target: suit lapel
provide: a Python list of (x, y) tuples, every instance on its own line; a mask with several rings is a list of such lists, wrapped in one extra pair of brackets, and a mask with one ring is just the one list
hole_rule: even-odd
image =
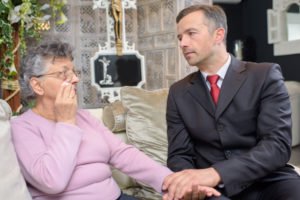
[(204, 80), (203, 77), (199, 71), (198, 73), (194, 73), (194, 74), (190, 81), (191, 84), (189, 88), (188, 89), (189, 94), (198, 101), (201, 105), (210, 115), (215, 116), (215, 107), (210, 97), (210, 95), (208, 89)]
[(246, 78), (246, 72), (245, 63), (238, 60), (233, 57), (232, 56), (232, 60), (227, 72), (223, 81), (219, 98), (215, 116), (216, 120), (220, 117), (223, 112), (227, 107), (239, 89)]

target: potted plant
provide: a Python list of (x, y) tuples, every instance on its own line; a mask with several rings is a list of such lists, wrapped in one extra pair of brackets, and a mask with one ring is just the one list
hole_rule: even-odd
[(23, 54), (26, 49), (26, 43), (29, 38), (39, 39), (43, 30), (44, 26), (50, 25), (49, 21), (51, 17), (59, 24), (64, 23), (67, 19), (62, 10), (65, 5), (67, 0), (50, 0), (46, 1), (36, 0), (0, 0), (0, 72), (0, 79), (2, 82), (8, 80), (16, 80), (17, 71), (15, 66), (18, 53)]
[(63, 8), (66, 4), (68, 0), (0, 0), (0, 97), (6, 100), (9, 104), (14, 112), (17, 112), (22, 107), (20, 103), (19, 87), (17, 79), (17, 72), (20, 56), (25, 52), (27, 43), (31, 37), (34, 40), (41, 38), (41, 32), (50, 28), (50, 18), (52, 17), (57, 24), (63, 24), (67, 19), (63, 12)]

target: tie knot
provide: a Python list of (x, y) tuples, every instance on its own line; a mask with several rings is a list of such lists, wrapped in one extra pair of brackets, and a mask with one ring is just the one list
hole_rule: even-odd
[(219, 75), (209, 75), (211, 76), (207, 76), (207, 79), (211, 85), (214, 84), (216, 84), (219, 79)]

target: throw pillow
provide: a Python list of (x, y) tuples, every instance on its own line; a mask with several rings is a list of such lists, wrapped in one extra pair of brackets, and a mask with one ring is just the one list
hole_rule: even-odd
[(27, 200), (31, 199), (25, 182), (20, 170), (17, 159), (11, 139), (10, 127), (9, 120), (11, 116), (11, 111), (9, 105), (5, 101), (0, 99), (0, 125), (1, 129), (0, 134), (0, 156), (1, 154), (0, 161), (0, 199), (12, 200), (16, 200), (18, 199), (23, 200)]
[(116, 101), (112, 103), (111, 103), (104, 107), (103, 112), (103, 117), (102, 119), (105, 126), (109, 128), (112, 132), (120, 132), (125, 131), (125, 111), (121, 101)]
[(166, 165), (167, 153), (167, 141), (166, 118), (166, 102), (168, 93), (168, 89), (162, 89), (150, 91), (145, 90), (140, 88), (130, 87), (123, 87), (120, 92), (123, 105), (127, 111), (126, 120), (126, 133), (128, 137), (129, 143), (130, 143), (161, 164)]

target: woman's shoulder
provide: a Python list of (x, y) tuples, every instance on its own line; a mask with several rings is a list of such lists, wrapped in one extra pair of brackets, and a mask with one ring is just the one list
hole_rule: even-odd
[[(45, 127), (45, 125), (42, 121), (41, 117), (40, 117), (31, 110), (29, 110), (17, 116), (13, 116), (11, 120), (10, 121), (12, 132), (12, 134), (14, 137), (24, 135), (26, 131), (35, 132), (41, 127)], [(15, 134), (17, 133), (23, 133), (21, 134)]]
[(28, 110), (21, 114), (16, 116), (14, 116), (11, 118), (11, 122), (12, 124), (16, 123), (25, 122), (33, 122), (33, 120), (36, 124), (37, 117), (35, 113), (30, 109), (31, 110)]
[(79, 122), (84, 122), (89, 124), (93, 123), (91, 124), (100, 124), (98, 123), (102, 124), (100, 120), (95, 116), (95, 113), (93, 114), (87, 110), (85, 109), (78, 109), (77, 114), (77, 120), (81, 121)]
[(76, 113), (77, 117), (82, 118), (91, 118), (92, 116), (91, 115), (87, 110), (83, 109), (78, 109), (77, 111), (77, 115)]

